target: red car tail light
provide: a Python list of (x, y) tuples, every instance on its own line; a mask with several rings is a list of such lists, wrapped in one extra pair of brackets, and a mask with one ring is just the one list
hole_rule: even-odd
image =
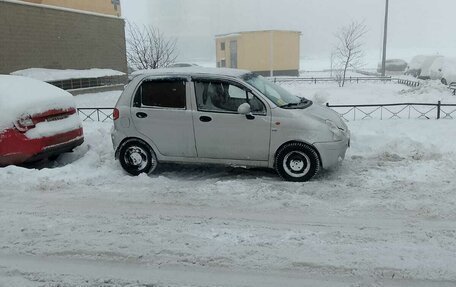
[(25, 132), (35, 127), (35, 124), (32, 119), (30, 115), (25, 115), (20, 118), (20, 119), (16, 121), (15, 126), (20, 132)]
[(120, 114), (119, 110), (116, 108), (114, 108), (113, 113), (113, 120), (117, 120), (119, 118)]

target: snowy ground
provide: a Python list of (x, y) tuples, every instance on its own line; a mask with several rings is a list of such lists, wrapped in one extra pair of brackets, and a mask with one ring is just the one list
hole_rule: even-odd
[(37, 170), (9, 167), (0, 170), (1, 197), (0, 222), (0, 286), (154, 286), (250, 286), (437, 286), (454, 286), (456, 282), (456, 204), (455, 185), (456, 143), (456, 127), (453, 121), (404, 120), (400, 121), (361, 121), (349, 123), (353, 136), (353, 144), (342, 167), (322, 174), (310, 183), (300, 184), (283, 182), (273, 173), (261, 170), (186, 166), (165, 166), (158, 175), (134, 177), (126, 176), (114, 159), (109, 137), (110, 124), (85, 123), (86, 143), (72, 154), (66, 155), (52, 168)]
[[(304, 97), (321, 103), (340, 104), (375, 104), (415, 102), (422, 103), (431, 103), (435, 104), (439, 99), (443, 103), (456, 103), (456, 96), (452, 95), (449, 89), (438, 81), (422, 81), (421, 87), (412, 88), (396, 83), (369, 82), (355, 83), (347, 83), (344, 88), (340, 88), (336, 82), (320, 82), (316, 84), (305, 82), (289, 82), (281, 83), (282, 86), (298, 96)], [(105, 107), (104, 108), (114, 107), (117, 100), (121, 93), (120, 91), (80, 95), (74, 97), (79, 108)], [(309, 73), (305, 76), (316, 76), (321, 73)]]
[[(347, 123), (352, 131), (352, 146), (340, 168), (322, 173), (310, 183), (290, 183), (282, 181), (271, 171), (203, 166), (165, 166), (154, 176), (128, 177), (113, 158), (109, 123), (84, 123), (86, 142), (73, 153), (61, 157), (55, 165), (40, 170), (11, 167), (0, 169), (0, 286), (240, 286), (456, 286), (456, 196), (454, 192), (456, 188), (456, 126), (454, 120), (366, 120)], [(395, 84), (365, 83), (341, 89), (327, 85), (302, 84), (298, 90), (311, 96), (319, 89), (327, 89), (329, 101), (342, 103), (377, 102), (379, 96), (400, 101), (405, 97), (450, 101), (456, 98), (432, 85), (419, 91)], [(120, 92), (76, 96), (77, 106), (113, 106)]]

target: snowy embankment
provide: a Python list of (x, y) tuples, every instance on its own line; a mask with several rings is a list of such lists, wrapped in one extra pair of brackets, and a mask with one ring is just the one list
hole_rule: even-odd
[(72, 79), (89, 78), (95, 78), (111, 76), (120, 76), (125, 75), (125, 73), (118, 71), (110, 69), (96, 69), (76, 70), (72, 69), (60, 70), (56, 69), (34, 68), (28, 68), (30, 69), (21, 70), (11, 73), (11, 75), (22, 76), (48, 82), (64, 80)]
[(157, 175), (133, 177), (127, 176), (114, 159), (109, 134), (111, 124), (85, 123), (86, 142), (73, 153), (63, 156), (53, 168), (37, 170), (9, 167), (0, 169), (0, 227), (0, 286), (58, 286), (143, 286), (147, 283), (163, 286), (384, 286), (454, 286), (456, 279), (456, 193), (456, 170), (456, 125), (452, 120), (393, 120), (389, 121), (358, 121), (349, 123), (352, 134), (352, 147), (340, 168), (322, 174), (309, 183), (290, 183), (281, 181), (275, 174), (262, 170), (193, 166), (165, 166)]

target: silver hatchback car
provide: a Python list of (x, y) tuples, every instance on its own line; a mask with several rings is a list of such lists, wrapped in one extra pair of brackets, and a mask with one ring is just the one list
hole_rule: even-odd
[(350, 142), (350, 135), (347, 126), (336, 112), (328, 108), (291, 94), (281, 87), (256, 74), (243, 70), (190, 67), (145, 71), (135, 76), (127, 86), (117, 102), (114, 112), (114, 125), (112, 137), (116, 157), (127, 172), (133, 175), (144, 173), (152, 173), (160, 163), (195, 163), (274, 168), (283, 179), (291, 181), (306, 181), (312, 178), (321, 168), (325, 169), (337, 165), (344, 157)]

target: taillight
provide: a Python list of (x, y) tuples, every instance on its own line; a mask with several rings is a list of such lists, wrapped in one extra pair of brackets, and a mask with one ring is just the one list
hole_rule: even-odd
[(29, 130), (30, 129), (35, 127), (35, 125), (30, 115), (25, 115), (20, 118), (20, 119), (16, 121), (15, 126), (20, 132), (25, 132)]
[(119, 110), (116, 108), (114, 108), (113, 113), (113, 120), (117, 120), (119, 118), (120, 114)]

